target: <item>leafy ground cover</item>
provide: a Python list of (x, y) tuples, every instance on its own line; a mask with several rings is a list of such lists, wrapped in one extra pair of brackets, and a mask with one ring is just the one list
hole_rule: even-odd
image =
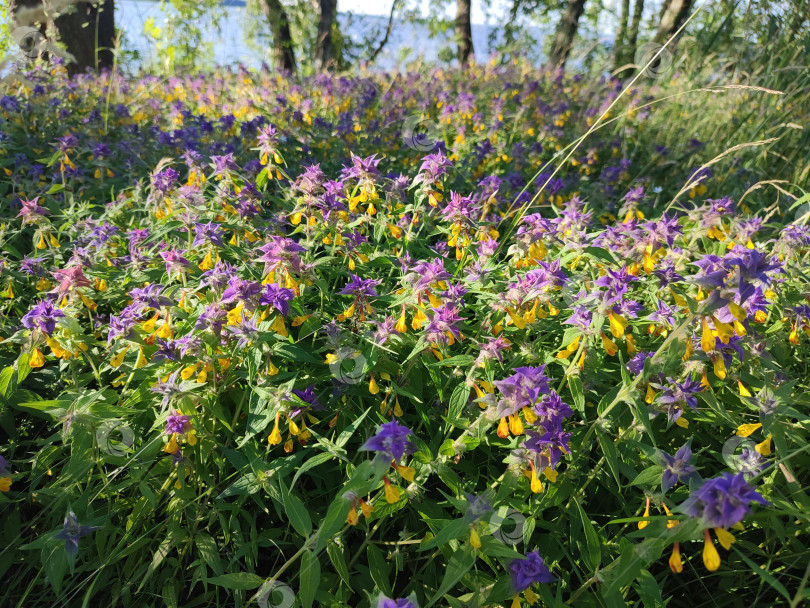
[[(617, 81), (541, 73), (514, 65), (476, 67), (474, 77), (448, 71), (288, 81), (241, 71), (172, 79), (77, 78), (33, 69), (30, 86), (0, 98), (3, 182), (0, 389), (2, 539), (0, 563), (9, 605), (231, 606), (441, 606), (800, 605), (807, 595), (808, 459), (807, 341), (810, 336), (806, 170), (791, 138), (745, 137), (774, 130), (769, 107), (791, 108), (791, 96), (741, 83), (681, 82), (625, 88)], [(691, 125), (708, 125), (727, 109), (725, 136), (692, 137)], [(677, 93), (698, 88), (688, 103)]]

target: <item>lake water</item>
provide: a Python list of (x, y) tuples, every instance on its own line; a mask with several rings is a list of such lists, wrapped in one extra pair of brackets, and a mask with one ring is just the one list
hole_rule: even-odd
[[(223, 2), (226, 6), (225, 16), (220, 23), (220, 31), (206, 31), (205, 39), (213, 43), (215, 62), (221, 65), (239, 63), (254, 67), (269, 59), (268, 55), (246, 44), (244, 34), (248, 18), (244, 4), (239, 2)], [(410, 48), (409, 59), (414, 59), (421, 55), (427, 61), (437, 60), (442, 47), (456, 48), (451, 33), (431, 38), (426, 27), (409, 23), (402, 23), (395, 26), (386, 46), (376, 61), (377, 66), (387, 69), (400, 65), (400, 55)], [(116, 25), (125, 31), (125, 49), (138, 51), (145, 62), (155, 55), (152, 41), (144, 34), (144, 27), (150, 17), (154, 19), (157, 26), (162, 26), (166, 17), (157, 2), (137, 0), (117, 0), (116, 5)], [(361, 14), (353, 14), (349, 25), (347, 14), (341, 13), (339, 17), (343, 32), (357, 41), (375, 31), (379, 31), (378, 41), (382, 38), (387, 22), (387, 17)], [(472, 24), (474, 50), (478, 61), (485, 61), (490, 53), (489, 34), (501, 26), (495, 25)], [(533, 33), (537, 42), (533, 50), (539, 53), (546, 36), (537, 28)]]

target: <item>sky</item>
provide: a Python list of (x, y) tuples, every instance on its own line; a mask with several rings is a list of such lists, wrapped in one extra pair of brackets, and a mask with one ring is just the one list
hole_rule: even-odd
[[(389, 15), (393, 0), (338, 0), (338, 10), (341, 12), (351, 12), (375, 15)], [(473, 0), (471, 20), (473, 23), (482, 24), (486, 23), (487, 19), (483, 9), (483, 2)], [(510, 3), (505, 0), (492, 0), (490, 12), (494, 14), (503, 13)], [(422, 6), (422, 13), (428, 13), (430, 5), (435, 3), (428, 0), (418, 0), (418, 4)], [(456, 4), (452, 0), (448, 2), (449, 12), (453, 12)], [(407, 4), (410, 6), (414, 4), (413, 0)]]

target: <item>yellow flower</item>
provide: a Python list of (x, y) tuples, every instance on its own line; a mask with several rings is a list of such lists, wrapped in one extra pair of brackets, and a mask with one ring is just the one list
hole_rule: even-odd
[(730, 550), (731, 546), (736, 540), (732, 534), (726, 530), (718, 527), (719, 528), (713, 528), (721, 545), (725, 550)]
[(615, 338), (619, 338), (623, 337), (628, 324), (627, 320), (622, 316), (612, 311), (611, 310), (608, 314), (609, 323), (611, 332)]
[(401, 491), (397, 488), (393, 486), (386, 476), (384, 479), (384, 491), (386, 500), (389, 504), (393, 504), (399, 501), (401, 495)]
[(481, 541), (479, 536), (477, 532), (474, 527), (471, 527), (470, 538), (470, 542), (473, 547), (477, 550), (481, 547)]
[(741, 437), (747, 437), (757, 430), (762, 427), (762, 423), (752, 423), (748, 424), (743, 424), (738, 427), (737, 431), (737, 435)]
[(669, 565), (672, 572), (677, 574), (683, 572), (683, 565), (678, 542), (674, 543), (673, 552), (669, 560)]
[(771, 448), (772, 436), (768, 434), (768, 437), (763, 441), (755, 446), (755, 450), (763, 456), (767, 456), (771, 454)]
[(29, 361), (29, 366), (32, 368), (38, 368), (43, 366), (45, 362), (45, 359), (43, 354), (38, 348), (34, 348), (30, 356)]
[(605, 332), (600, 332), (603, 345), (607, 353), (611, 356), (615, 356), (618, 351), (618, 346), (603, 333)]
[(276, 412), (275, 423), (274, 429), (268, 438), (268, 443), (273, 446), (281, 443), (282, 437), (279, 428), (279, 421), (280, 413)]
[(719, 568), (721, 561), (719, 554), (709, 534), (708, 528), (704, 532), (704, 541), (703, 558), (704, 564), (709, 571), (715, 571)]

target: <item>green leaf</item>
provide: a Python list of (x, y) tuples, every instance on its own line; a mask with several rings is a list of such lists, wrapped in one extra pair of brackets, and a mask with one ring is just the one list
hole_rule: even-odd
[(9, 366), (0, 371), (0, 398), (4, 399), (8, 397), (10, 392), (10, 388), (12, 385), (12, 379), (14, 374), (14, 370), (13, 366)]
[(474, 362), (476, 358), (471, 355), (458, 355), (449, 357), (440, 361), (436, 361), (429, 364), (430, 367), (438, 367), (451, 366), (457, 368), (462, 368), (471, 366)]
[(623, 487), (619, 471), (619, 459), (617, 450), (613, 440), (600, 430), (596, 430), (596, 435), (597, 437), (609, 469), (617, 483), (618, 490)]
[(580, 412), (584, 414), (585, 410), (585, 399), (583, 386), (579, 377), (575, 375), (568, 378), (569, 385), (572, 395), (574, 407)]
[(350, 501), (343, 498), (341, 493), (332, 502), (322, 523), (317, 532), (317, 540), (314, 551), (320, 552), (335, 533), (337, 533), (346, 521), (351, 507)]
[(461, 518), (456, 520), (429, 520), (426, 522), (439, 528), (433, 539), (420, 547), (421, 551), (429, 550), (447, 543), (452, 540), (459, 539), (469, 535), (470, 531), (470, 523)]
[(290, 523), (298, 534), (306, 538), (312, 533), (312, 522), (308, 511), (302, 501), (288, 490), (280, 480), (279, 480), (284, 508)]
[(237, 573), (231, 573), (206, 579), (208, 583), (228, 589), (241, 590), (251, 590), (259, 587), (264, 583), (264, 579), (252, 573), (246, 572), (241, 572)]
[(343, 582), (351, 589), (354, 589), (352, 587), (348, 569), (345, 558), (343, 548), (336, 543), (327, 543), (327, 552), (333, 566)]
[(472, 567), (476, 558), (475, 554), (467, 550), (460, 550), (454, 552), (448, 564), (441, 584), (437, 592), (426, 604), (423, 608), (429, 608), (454, 586)]
[(467, 383), (462, 381), (454, 389), (449, 401), (448, 414), (448, 418), (452, 420), (456, 419), (462, 412), (468, 401), (471, 390), (471, 388)]
[(369, 544), (367, 548), (367, 553), (369, 569), (372, 579), (376, 584), (387, 596), (391, 596), (392, 591), (389, 579), (391, 566), (386, 561), (381, 551), (375, 545)]
[(637, 486), (653, 486), (661, 483), (663, 468), (658, 465), (654, 465), (645, 469), (634, 478), (630, 485)]
[(368, 408), (357, 418), (342, 431), (335, 442), (335, 445), (340, 448), (344, 447), (349, 440), (360, 425), (360, 424), (372, 409), (373, 408)]
[(307, 550), (301, 556), (299, 598), (301, 602), (301, 608), (311, 608), (320, 582), (320, 563), (316, 555), (312, 552)]
[(17, 361), (17, 385), (19, 386), (31, 372), (31, 368), (29, 364), (30, 355), (26, 352), (21, 354)]
[(216, 542), (206, 531), (198, 531), (195, 538), (195, 543), (203, 559), (215, 575), (220, 576), (223, 574), (223, 568)]
[(584, 560), (590, 572), (596, 571), (601, 564), (601, 543), (599, 535), (596, 531), (592, 523), (583, 509), (579, 501), (575, 500), (581, 525), (585, 533), (585, 546), (580, 548)]
[(334, 455), (329, 453), (321, 453), (307, 460), (297, 471), (291, 483), (291, 490), (298, 479), (303, 473), (316, 467), (334, 458)]
[(759, 566), (734, 546), (731, 547), (751, 569), (775, 590), (780, 593), (783, 597), (789, 601), (793, 599), (790, 594), (781, 582), (768, 572)]

